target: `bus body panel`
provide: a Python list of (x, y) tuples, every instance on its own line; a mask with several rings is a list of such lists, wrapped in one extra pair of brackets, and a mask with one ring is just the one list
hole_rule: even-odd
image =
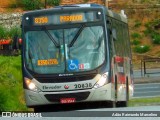
[[(22, 23), (23, 37), (24, 42), (23, 43), (22, 59), (23, 75), (24, 79), (26, 77), (31, 79), (34, 84), (35, 82), (35, 84), (39, 90), (35, 92), (28, 89), (27, 88), (24, 81), (23, 80), (24, 86), (26, 105), (29, 107), (33, 107), (41, 105), (56, 104), (60, 104), (60, 100), (63, 98), (75, 98), (75, 102), (81, 102), (102, 101), (125, 101), (127, 102), (133, 95), (133, 82), (131, 69), (131, 53), (126, 53), (129, 54), (127, 57), (122, 55), (122, 56), (117, 54), (117, 51), (113, 54), (111, 49), (113, 49), (113, 46), (110, 47), (110, 43), (108, 42), (112, 41), (112, 39), (111, 35), (113, 26), (110, 27), (112, 28), (107, 28), (108, 26), (107, 22), (110, 18), (120, 22), (118, 22), (119, 25), (120, 23), (127, 24), (127, 19), (123, 17), (120, 15), (116, 14), (111, 11), (106, 9), (103, 6), (99, 7), (95, 6), (97, 7), (87, 7), (83, 8), (79, 7), (71, 7), (62, 9), (62, 8), (46, 10), (42, 10), (31, 12), (25, 13), (23, 17)], [(94, 11), (98, 10), (102, 11), (102, 20), (101, 24), (103, 24), (105, 47), (105, 62), (98, 68), (96, 68), (97, 75), (103, 76), (103, 74), (107, 72), (107, 76), (108, 82), (104, 85), (98, 88), (94, 88), (99, 79), (95, 79), (96, 77), (92, 79), (74, 82), (51, 83), (45, 83), (37, 82), (39, 81), (34, 78), (34, 73), (33, 75), (27, 70), (25, 62), (26, 62), (25, 55), (24, 55), (26, 51), (25, 44), (26, 46), (25, 39), (25, 34), (24, 36), (25, 30), (31, 27), (36, 29), (40, 29), (41, 26), (36, 26), (28, 24), (23, 24), (25, 20), (29, 16), (42, 16), (47, 13), (48, 14), (62, 13), (65, 12), (65, 13), (74, 11), (78, 12), (79, 11), (86, 11), (84, 10)], [(47, 29), (47, 27), (51, 29), (55, 27), (54, 29), (65, 29), (69, 26), (71, 26), (69, 22), (69, 25), (63, 25), (59, 24), (53, 25), (47, 25), (43, 28)], [(85, 84), (92, 84), (92, 87), (84, 88), (75, 89), (75, 86), (79, 85), (83, 85)], [(121, 58), (125, 60), (118, 63), (116, 63), (115, 60), (116, 56)], [(72, 23), (72, 26), (76, 26), (82, 23)], [(117, 31), (121, 31), (121, 29), (123, 29), (127, 30), (128, 29), (125, 25), (125, 28), (121, 27), (122, 28)], [(78, 78), (74, 73), (72, 77)], [(129, 41), (129, 38), (126, 37), (126, 41), (130, 42)], [(90, 23), (91, 22), (85, 22), (86, 25)], [(125, 43), (127, 44), (129, 48), (130, 43)], [(73, 16), (67, 19), (67, 20), (73, 18)], [(121, 44), (120, 48), (123, 48), (123, 45)], [(114, 44), (117, 41), (113, 41)], [(66, 78), (69, 79), (68, 75)], [(112, 21), (114, 25), (114, 23), (116, 22)], [(60, 73), (55, 73), (58, 74), (62, 74)], [(40, 19), (42, 18), (37, 18)], [(98, 24), (100, 23), (95, 23)], [(64, 32), (63, 35), (64, 37)], [(81, 97), (76, 97), (79, 96)]]

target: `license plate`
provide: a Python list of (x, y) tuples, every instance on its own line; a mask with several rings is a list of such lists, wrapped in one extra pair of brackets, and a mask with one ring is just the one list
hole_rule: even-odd
[(60, 101), (60, 103), (64, 104), (67, 103), (74, 103), (75, 102), (75, 98), (61, 98)]

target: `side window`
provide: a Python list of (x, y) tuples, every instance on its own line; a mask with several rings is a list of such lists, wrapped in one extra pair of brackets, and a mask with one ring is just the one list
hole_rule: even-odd
[(112, 28), (112, 32), (113, 40), (116, 41), (117, 39), (117, 32), (115, 28)]
[(115, 30), (114, 34), (116, 35), (116, 40), (114, 40), (114, 44), (116, 52), (116, 56), (117, 55), (121, 56), (122, 51), (121, 50), (120, 43), (121, 45), (120, 41), (121, 37), (120, 39), (120, 27), (118, 21), (116, 21), (115, 19), (113, 28), (115, 28), (114, 32)]
[(121, 56), (125, 56), (126, 46), (125, 45), (125, 41), (123, 33), (124, 29), (123, 23), (119, 22), (119, 26), (120, 36), (120, 44), (122, 45), (119, 45), (124, 47), (121, 47)]
[(125, 39), (124, 37), (125, 41), (126, 47), (127, 56), (130, 57), (130, 43), (129, 38), (128, 27), (126, 23), (124, 26), (125, 30), (124, 28), (124, 33)]
[(114, 46), (115, 46), (116, 55), (120, 56), (124, 56), (124, 50), (125, 52), (124, 48), (125, 50), (124, 41), (123, 28), (124, 30), (123, 25), (120, 21), (114, 20), (113, 19), (112, 33)]
[(119, 49), (118, 46), (118, 38), (119, 40), (118, 36), (118, 32), (117, 34), (118, 30), (116, 22), (116, 20), (112, 19), (112, 31), (111, 29), (112, 35), (112, 45), (114, 50), (114, 54), (116, 54), (117, 55), (119, 50), (117, 49)]
[(115, 53), (114, 44), (113, 43), (113, 39), (112, 26), (113, 21), (108, 15), (107, 18), (107, 22), (106, 20), (107, 28), (107, 32), (108, 36), (107, 34), (108, 40), (108, 41), (110, 52), (110, 56), (113, 56)]
[(128, 39), (126, 35), (126, 29), (127, 29), (124, 23), (122, 24), (123, 30), (122, 31), (123, 39), (124, 49), (125, 47), (124, 52), (124, 56), (127, 57), (128, 56), (128, 52), (129, 52), (127, 43)]
[(129, 39), (128, 28), (127, 24), (126, 24), (114, 19), (111, 19), (111, 23), (112, 23), (111, 27), (112, 39), (110, 40), (113, 40), (109, 43), (111, 43), (113, 47), (111, 48), (115, 48), (115, 52), (114, 53), (119, 56), (130, 56), (130, 49), (129, 45), (130, 47)]

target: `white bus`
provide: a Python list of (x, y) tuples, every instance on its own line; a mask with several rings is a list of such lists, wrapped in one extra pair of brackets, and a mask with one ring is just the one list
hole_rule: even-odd
[(105, 101), (114, 106), (127, 106), (127, 101), (133, 96), (133, 84), (131, 54), (127, 20), (123, 15), (115, 13), (102, 6), (95, 4), (76, 4), (78, 5), (60, 6), (52, 9), (38, 10), (25, 13), (22, 18), (22, 38), (23, 36), (22, 51), (23, 85), (25, 93), (26, 105), (35, 109), (43, 109), (43, 106), (53, 104), (64, 104), (84, 102)]

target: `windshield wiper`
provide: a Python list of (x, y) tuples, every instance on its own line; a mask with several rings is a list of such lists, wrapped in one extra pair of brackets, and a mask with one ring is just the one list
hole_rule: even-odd
[(60, 46), (53, 37), (50, 33), (46, 28), (47, 27), (43, 27), (43, 28), (45, 32), (54, 44), (58, 49)]
[(69, 47), (72, 47), (79, 36), (86, 25), (84, 24), (82, 24), (82, 25), (73, 39), (70, 44)]

